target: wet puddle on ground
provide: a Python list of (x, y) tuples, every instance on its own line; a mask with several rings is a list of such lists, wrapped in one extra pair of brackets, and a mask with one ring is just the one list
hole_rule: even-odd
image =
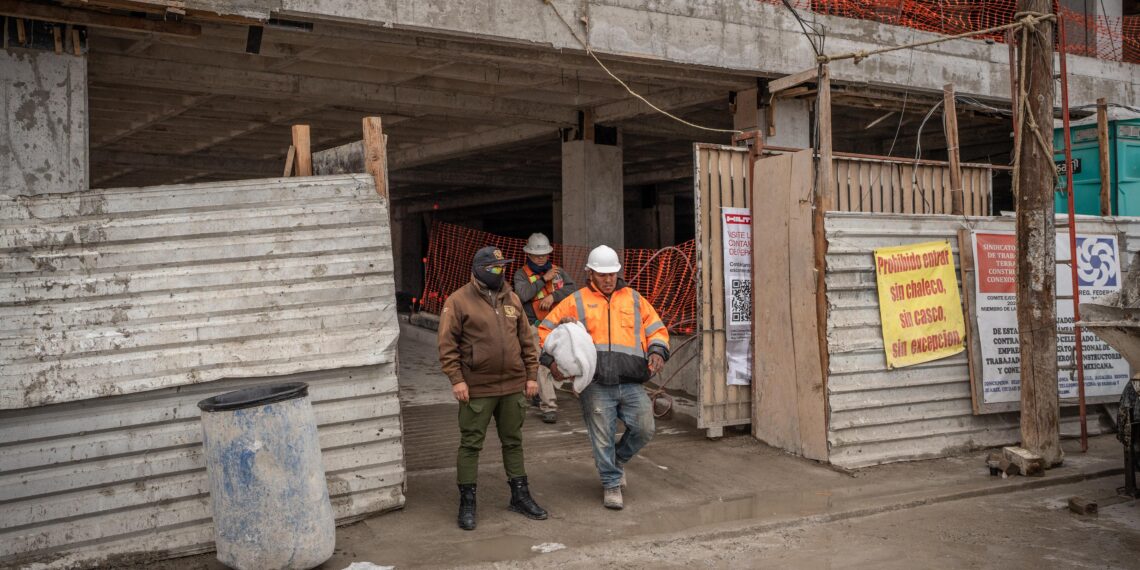
[(719, 499), (707, 503), (659, 510), (635, 527), (635, 534), (652, 534), (677, 532), (693, 528), (756, 519), (777, 520), (787, 517), (799, 517), (828, 512), (833, 508), (833, 493), (828, 490), (795, 494), (788, 493), (755, 495)]

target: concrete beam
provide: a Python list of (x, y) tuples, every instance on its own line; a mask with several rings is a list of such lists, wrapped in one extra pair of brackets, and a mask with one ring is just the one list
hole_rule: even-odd
[(402, 170), (390, 174), (389, 178), (392, 183), (411, 184), (419, 186), (479, 187), (491, 188), (544, 190), (548, 192), (561, 189), (561, 180), (557, 178), (539, 178), (507, 174), (484, 174), (449, 171)]
[[(480, 151), (486, 151), (546, 137), (556, 137), (556, 132), (547, 127), (532, 125), (519, 125), (458, 137), (390, 154), (390, 164), (393, 169), (406, 168), (446, 160)], [(666, 110), (688, 107), (728, 97), (725, 93), (717, 90), (689, 89), (670, 89), (660, 93), (648, 94), (647, 98), (656, 105)], [(594, 111), (595, 123), (614, 123), (656, 113), (641, 101), (631, 97), (626, 100), (596, 107)]]
[(91, 59), (91, 76), (99, 81), (164, 89), (177, 89), (200, 92), (206, 90), (213, 94), (315, 103), (326, 105), (355, 105), (365, 101), (402, 114), (428, 110), (447, 115), (496, 116), (549, 125), (555, 128), (575, 124), (578, 112), (571, 108), (554, 106), (547, 103), (401, 85), (388, 85), (355, 80), (323, 78), (287, 73), (206, 65), (190, 65), (169, 61), (143, 59), (110, 54)]
[(459, 196), (451, 195), (444, 197), (435, 197), (428, 199), (402, 200), (397, 197), (392, 200), (411, 214), (438, 210), (435, 206), (439, 205), (441, 210), (449, 210), (475, 207), (490, 204), (543, 197), (549, 198), (551, 192), (544, 190), (518, 189), (509, 191), (490, 193), (465, 193)]
[(279, 160), (259, 160), (227, 156), (205, 155), (176, 155), (94, 149), (90, 154), (93, 163), (129, 166), (138, 169), (150, 169), (213, 172), (222, 172), (235, 174), (254, 175), (272, 174), (279, 175), (284, 163)]
[[(688, 0), (665, 0), (651, 3), (626, 0), (589, 0), (584, 7), (580, 0), (551, 0), (598, 55), (739, 71), (769, 77), (792, 75), (815, 65), (814, 56), (797, 22), (785, 7), (749, 0), (694, 3)], [(420, 30), (429, 29), (435, 33), (544, 46), (580, 54), (582, 46), (550, 8), (533, 0), (453, 1), (443, 10), (423, 10), (421, 0), (392, 0), (385, 2), (351, 3), (340, 0), (281, 0), (281, 13), (309, 17), (323, 17), (388, 27)], [(832, 65), (832, 81), (903, 87), (932, 93), (951, 82), (961, 94), (1009, 100), (1008, 47), (974, 40), (959, 40), (913, 50), (903, 50), (867, 59), (858, 65), (846, 60)], [(1120, 101), (1136, 101), (1139, 89), (1136, 65), (1076, 57), (1070, 63), (1070, 98), (1074, 105), (1093, 103), (1098, 96)], [(813, 14), (813, 20), (828, 30), (827, 49), (830, 53), (866, 51), (936, 38), (940, 35), (875, 22)], [(588, 15), (588, 30), (579, 20)]]
[(101, 28), (116, 28), (151, 34), (196, 37), (202, 33), (199, 25), (189, 23), (170, 21), (153, 20), (86, 10), (47, 5), (15, 0), (0, 0), (0, 15), (49, 21), (59, 23)]

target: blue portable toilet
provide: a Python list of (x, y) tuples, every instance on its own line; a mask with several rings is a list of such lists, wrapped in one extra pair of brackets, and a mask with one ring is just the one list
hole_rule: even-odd
[[(1110, 180), (1112, 188), (1110, 195), (1111, 211), (1114, 215), (1129, 216), (1140, 216), (1140, 113), (1115, 107), (1109, 107), (1109, 138)], [(1072, 152), (1073, 164), (1063, 168), (1055, 196), (1055, 212), (1067, 214), (1066, 177), (1069, 170), (1073, 170), (1074, 202), (1076, 214), (1100, 215), (1100, 196), (1101, 188), (1096, 116), (1091, 116), (1071, 123)], [(1055, 128), (1054, 135), (1055, 163), (1064, 166), (1064, 147), (1063, 128)]]

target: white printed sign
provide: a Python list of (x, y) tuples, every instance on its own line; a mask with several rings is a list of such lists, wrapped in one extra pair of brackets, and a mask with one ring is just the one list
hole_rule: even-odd
[[(981, 357), (983, 403), (1020, 402), (1020, 346), (1016, 307), (1016, 271), (1017, 259), (1015, 235), (1009, 232), (973, 232), (977, 319)], [(1118, 244), (1115, 236), (1077, 234), (1078, 281), (1081, 299), (1092, 299), (1120, 290), (1122, 277)], [(1095, 334), (1085, 330), (1082, 334), (1086, 397), (1119, 395), (1130, 375), (1128, 363)], [(1074, 358), (1073, 307), (1068, 298), (1057, 302), (1059, 396), (1063, 398), (1077, 398), (1078, 392), (1076, 376), (1069, 369)], [(1060, 233), (1056, 236), (1057, 266), (1056, 293), (1058, 297), (1071, 297), (1072, 279), (1068, 264), (1069, 254), (1068, 236)]]
[(751, 349), (752, 298), (751, 293), (752, 274), (751, 267), (751, 214), (748, 208), (722, 208), (723, 258), (724, 272), (727, 385), (750, 385), (752, 376)]

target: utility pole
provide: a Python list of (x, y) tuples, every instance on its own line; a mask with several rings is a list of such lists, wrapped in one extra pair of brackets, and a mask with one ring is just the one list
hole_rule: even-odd
[[(1054, 212), (1055, 167), (1053, 162), (1052, 141), (1054, 91), (1053, 66), (1053, 21), (1041, 21), (1032, 28), (1022, 28), (1019, 33), (1024, 42), (1018, 56), (1019, 84), (1018, 93), (1026, 96), (1018, 115), (1022, 125), (1017, 136), (1015, 186), (1018, 249), (1017, 312), (1020, 341), (1021, 446), (1041, 457), (1047, 466), (1058, 465), (1063, 459), (1059, 438), (1059, 414), (1056, 319), (1056, 264)], [(1048, 0), (1018, 0), (1018, 13), (1052, 13), (1052, 2)]]

